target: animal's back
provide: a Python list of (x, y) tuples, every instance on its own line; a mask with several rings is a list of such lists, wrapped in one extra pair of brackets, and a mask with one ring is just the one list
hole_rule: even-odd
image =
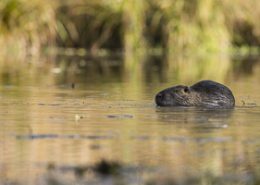
[(207, 80), (203, 80), (205, 81), (201, 81), (191, 86), (191, 90), (192, 89), (200, 94), (202, 105), (202, 106), (215, 107), (224, 107), (229, 108), (234, 107), (235, 103), (235, 99), (230, 89), (222, 84), (213, 81)]

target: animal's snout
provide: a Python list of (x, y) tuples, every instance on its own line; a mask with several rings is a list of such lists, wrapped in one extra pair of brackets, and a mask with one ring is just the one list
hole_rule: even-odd
[(164, 94), (162, 93), (158, 93), (156, 96), (155, 101), (156, 99), (156, 104), (158, 105), (162, 104), (162, 102), (164, 98)]

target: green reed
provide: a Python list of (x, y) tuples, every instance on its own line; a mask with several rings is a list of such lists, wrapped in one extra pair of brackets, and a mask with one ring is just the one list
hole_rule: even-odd
[(241, 0), (230, 1), (226, 0), (163, 0), (159, 1), (153, 0), (98, 0), (94, 1), (88, 0), (77, 0), (73, 1), (65, 0), (47, 1), (33, 0), (29, 2), (25, 0), (0, 0), (0, 44), (6, 46), (1, 52), (13, 53), (14, 50), (24, 54), (33, 53), (37, 53), (44, 47), (55, 46), (77, 48), (84, 48), (88, 50), (93, 54), (98, 53), (100, 49), (115, 50), (120, 50), (130, 54), (143, 53), (149, 48), (164, 48), (163, 52), (168, 53), (170, 61), (180, 55), (189, 55), (192, 53), (229, 53), (229, 48), (233, 45), (259, 45), (260, 41), (260, 25), (258, 19), (260, 10), (260, 6), (257, 0), (250, 0), (245, 2)]

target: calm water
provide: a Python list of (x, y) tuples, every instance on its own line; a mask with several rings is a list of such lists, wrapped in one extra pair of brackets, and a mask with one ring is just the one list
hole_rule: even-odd
[[(182, 70), (174, 68), (168, 74), (158, 58), (154, 58), (144, 63), (144, 68), (131, 71), (124, 71), (122, 66), (117, 64), (117, 58), (112, 58), (109, 62), (104, 59), (95, 60), (91, 59), (85, 61), (81, 59), (47, 59), (34, 65), (26, 62), (12, 66), (7, 63), (1, 64), (0, 91), (0, 184), (20, 184), (24, 185), (39, 184), (135, 184), (252, 184), (259, 184), (260, 175), (260, 61), (256, 58), (250, 58), (243, 60), (235, 60), (225, 64), (214, 63), (209, 65), (200, 66), (191, 62)], [(233, 111), (221, 110), (207, 110), (191, 108), (159, 108), (155, 106), (153, 99), (155, 94), (162, 89), (177, 84), (186, 84), (190, 85), (200, 79), (214, 79), (226, 84), (232, 89), (236, 97), (237, 105)], [(77, 171), (79, 167), (92, 167), (101, 160), (114, 161), (122, 164), (120, 180), (111, 177), (101, 178), (91, 170), (87, 170), (78, 176)]]

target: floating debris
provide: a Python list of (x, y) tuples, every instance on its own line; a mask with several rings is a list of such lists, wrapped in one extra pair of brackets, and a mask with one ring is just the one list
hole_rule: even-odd
[(77, 122), (82, 119), (83, 119), (83, 116), (82, 116), (78, 114), (76, 114), (75, 117), (75, 121)]
[(256, 103), (248, 98), (247, 100), (241, 100), (243, 108), (244, 107), (255, 107), (258, 105)]

